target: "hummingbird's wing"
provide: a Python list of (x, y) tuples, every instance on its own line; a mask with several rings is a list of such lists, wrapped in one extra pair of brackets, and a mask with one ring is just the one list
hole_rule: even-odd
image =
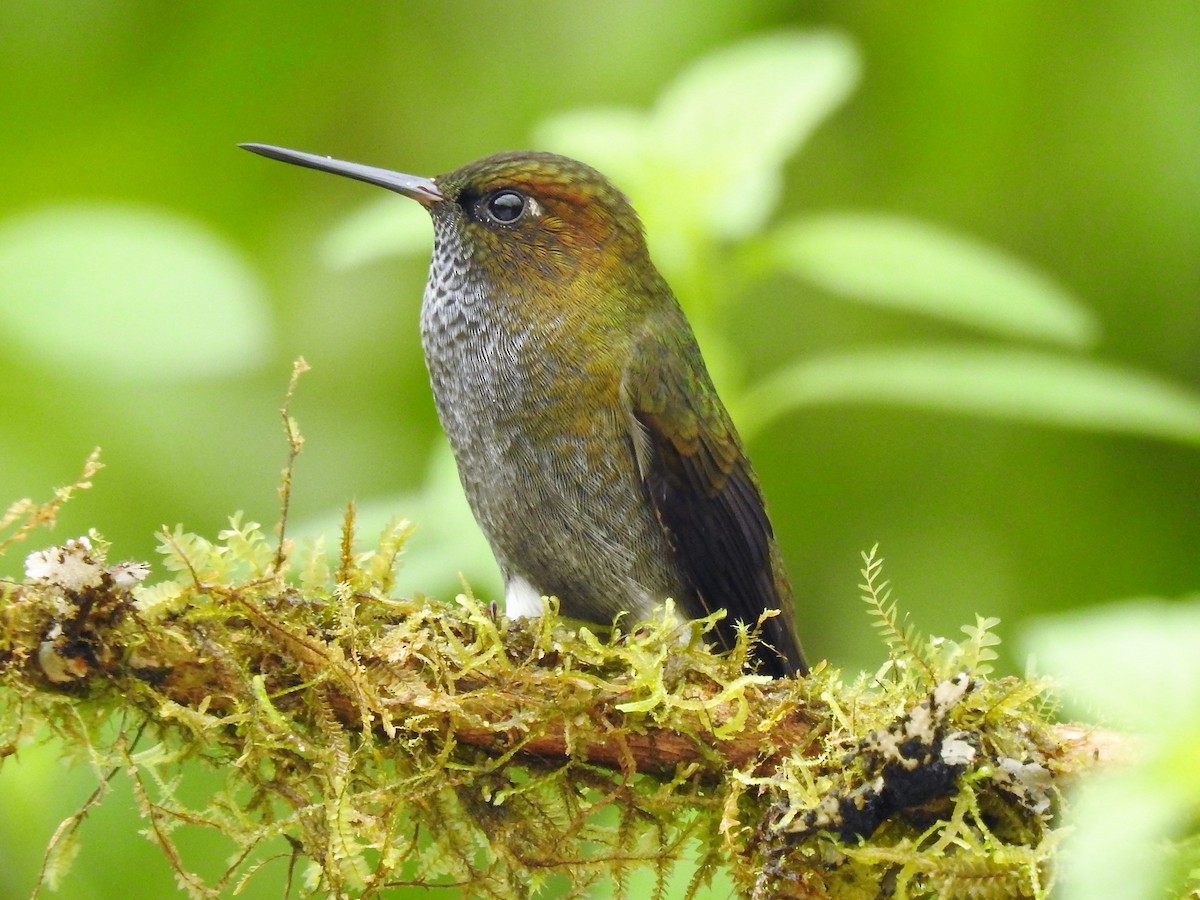
[(736, 621), (754, 626), (765, 609), (780, 609), (780, 614), (764, 622), (762, 638), (775, 650), (762, 652), (761, 669), (774, 675), (808, 672), (795, 632), (791, 592), (780, 561), (758, 483), (729, 416), (715, 391), (687, 322), (651, 322), (639, 333), (622, 378), (621, 399), (628, 418), (636, 462), (654, 509), (701, 608), (688, 614), (699, 615), (725, 608), (727, 616), (717, 627), (717, 635), (726, 648), (732, 646)]

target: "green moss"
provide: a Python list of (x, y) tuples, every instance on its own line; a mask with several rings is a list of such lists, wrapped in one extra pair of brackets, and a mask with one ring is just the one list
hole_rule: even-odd
[[(313, 896), (376, 896), (394, 883), (456, 886), (473, 897), (529, 897), (551, 881), (575, 892), (649, 867), (663, 892), (675, 863), (700, 851), (693, 892), (723, 867), (746, 896), (873, 897), (882, 883), (898, 897), (1043, 896), (1052, 878), (1058, 747), (1047, 727), (1044, 683), (988, 676), (992, 621), (977, 622), (962, 643), (927, 639), (898, 626), (894, 607), (877, 595), (877, 561), (868, 557), (865, 588), (893, 654), (879, 673), (850, 680), (824, 664), (804, 681), (775, 681), (743, 671), (754, 636), (748, 632), (725, 658), (710, 654), (703, 637), (715, 618), (679, 627), (669, 606), (654, 620), (601, 630), (561, 620), (554, 608), (541, 619), (511, 621), (466, 592), (450, 603), (391, 596), (391, 579), (410, 526), (395, 522), (368, 551), (355, 550), (351, 512), (336, 565), (327, 565), (318, 546), (295, 555), (235, 515), (215, 542), (178, 529), (160, 535), (161, 562), (172, 576), (148, 586), (121, 587), (97, 535), (77, 563), (96, 567), (98, 584), (77, 591), (43, 579), (4, 587), (0, 611), (1, 745), (15, 748), (42, 722), (100, 767), (128, 768), (151, 836), (192, 896), (234, 890), (266, 855), (293, 852), (297, 878)], [(219, 829), (230, 840), (230, 868), (212, 884), (202, 883), (179, 855), (172, 834), (179, 828)], [(194, 757), (228, 772), (226, 789), (193, 806), (181, 800), (180, 762)], [(64, 838), (49, 853), (45, 880), (56, 881), (71, 858)]]

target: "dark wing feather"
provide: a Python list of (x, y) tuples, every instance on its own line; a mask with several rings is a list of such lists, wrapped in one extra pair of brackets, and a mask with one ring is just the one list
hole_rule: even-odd
[(684, 611), (695, 617), (725, 608), (727, 616), (717, 627), (717, 636), (726, 649), (732, 646), (736, 621), (754, 626), (763, 610), (780, 609), (780, 614), (764, 622), (762, 639), (773, 649), (761, 652), (761, 670), (775, 676), (808, 672), (794, 628), (791, 591), (782, 568), (758, 483), (732, 424), (711, 383), (686, 322), (679, 338), (662, 337), (681, 333), (677, 327), (643, 329), (623, 377), (622, 390), (638, 465), (652, 504), (700, 607)]

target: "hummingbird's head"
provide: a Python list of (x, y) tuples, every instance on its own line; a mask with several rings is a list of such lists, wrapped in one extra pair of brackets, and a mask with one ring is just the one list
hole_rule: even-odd
[(476, 260), (528, 277), (547, 276), (560, 280), (586, 274), (602, 274), (639, 265), (646, 252), (640, 221), (627, 198), (598, 171), (574, 159), (542, 152), (511, 152), (489, 156), (433, 180), (445, 198), (429, 205), (440, 236), (449, 231)]
[(577, 278), (616, 278), (622, 273), (646, 271), (649, 263), (640, 220), (626, 197), (598, 171), (578, 161), (550, 153), (526, 151), (494, 154), (432, 179), (261, 144), (240, 145), (263, 156), (364, 181), (415, 199), (429, 210), (436, 226), (438, 250), (504, 279), (520, 279), (534, 283), (544, 278), (560, 282)]

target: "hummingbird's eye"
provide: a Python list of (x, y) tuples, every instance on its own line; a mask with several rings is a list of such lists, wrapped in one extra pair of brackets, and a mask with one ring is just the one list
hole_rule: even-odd
[(510, 224), (520, 218), (525, 211), (527, 206), (526, 198), (521, 194), (512, 190), (502, 190), (496, 192), (486, 199), (485, 208), (487, 217), (498, 224)]

